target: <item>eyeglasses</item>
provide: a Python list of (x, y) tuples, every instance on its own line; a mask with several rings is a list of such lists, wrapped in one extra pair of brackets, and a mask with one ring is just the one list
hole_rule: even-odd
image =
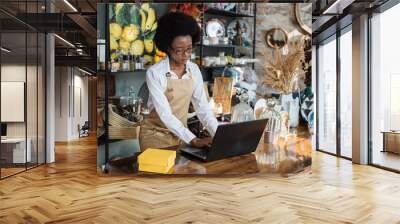
[(182, 55), (186, 54), (191, 55), (191, 53), (192, 53), (194, 49), (192, 48), (183, 49), (179, 48), (177, 49), (171, 48), (171, 49), (174, 53), (178, 55)]

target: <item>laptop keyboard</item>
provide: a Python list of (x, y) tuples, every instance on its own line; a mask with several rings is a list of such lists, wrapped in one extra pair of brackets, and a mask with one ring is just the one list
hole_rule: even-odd
[(184, 151), (188, 153), (196, 155), (202, 158), (206, 158), (207, 154), (207, 150), (211, 148), (212, 147), (196, 148), (190, 147), (187, 147), (183, 148), (183, 152)]

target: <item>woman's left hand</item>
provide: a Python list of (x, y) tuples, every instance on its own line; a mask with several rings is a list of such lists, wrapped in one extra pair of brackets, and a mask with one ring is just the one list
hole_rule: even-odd
[(210, 137), (206, 137), (208, 138), (195, 138), (190, 142), (192, 146), (196, 147), (197, 148), (210, 147), (212, 142), (212, 138)]

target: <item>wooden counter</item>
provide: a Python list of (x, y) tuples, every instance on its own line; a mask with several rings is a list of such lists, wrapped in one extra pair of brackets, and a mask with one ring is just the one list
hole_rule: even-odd
[[(255, 152), (248, 154), (206, 163), (198, 160), (192, 159), (184, 154), (181, 154), (178, 149), (175, 165), (171, 171), (171, 174), (190, 175), (204, 175), (202, 174), (215, 175), (228, 174), (232, 175), (255, 174), (268, 174), (277, 173), (281, 175), (287, 175), (310, 170), (311, 162), (311, 141), (309, 137), (299, 137), (293, 136), (286, 139), (281, 138), (277, 144), (264, 144), (262, 139)], [(125, 164), (121, 163), (110, 163), (116, 166), (110, 166), (108, 175), (149, 175), (154, 173), (137, 172), (136, 158), (132, 157), (125, 160)], [(107, 175), (102, 173), (100, 169), (99, 175)]]

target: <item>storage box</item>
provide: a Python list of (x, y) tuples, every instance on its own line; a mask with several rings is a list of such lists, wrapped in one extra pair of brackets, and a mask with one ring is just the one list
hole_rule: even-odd
[(168, 167), (158, 166), (153, 165), (139, 164), (139, 171), (146, 172), (159, 173), (164, 174), (168, 174), (172, 173), (173, 169), (172, 169), (174, 165)]
[(139, 171), (161, 173), (165, 174), (170, 172), (172, 167), (174, 166), (176, 157), (176, 152), (171, 150), (167, 150), (148, 148), (150, 149), (147, 149), (142, 153), (138, 156)]

